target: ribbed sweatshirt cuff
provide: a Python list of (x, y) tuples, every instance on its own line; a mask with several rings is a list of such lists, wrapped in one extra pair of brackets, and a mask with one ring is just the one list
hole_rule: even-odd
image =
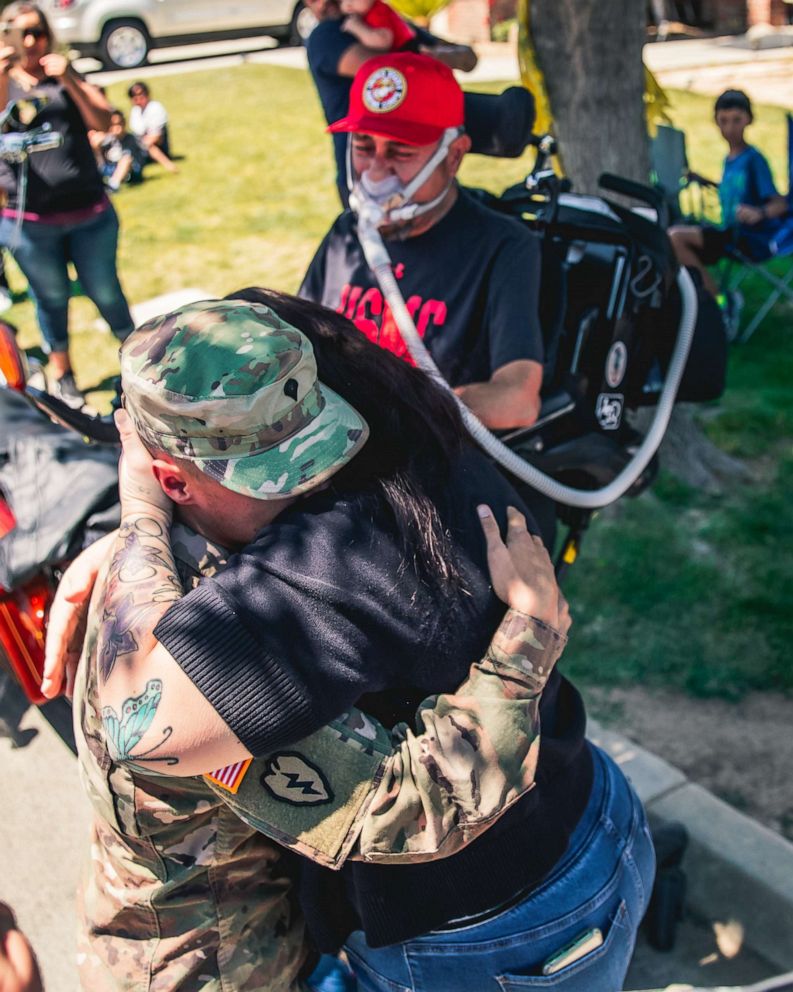
[(154, 634), (249, 751), (256, 757), (308, 735), (313, 729), (310, 699), (301, 680), (282, 663), (266, 652), (232, 606), (216, 588), (203, 584), (169, 608), (155, 627)]

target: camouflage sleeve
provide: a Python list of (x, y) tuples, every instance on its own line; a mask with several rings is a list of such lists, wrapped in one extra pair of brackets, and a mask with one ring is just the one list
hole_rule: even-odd
[(539, 700), (549, 676), (566, 643), (566, 636), (540, 621), (510, 609), (496, 633), (484, 658), (472, 666), (468, 678), (455, 693), (428, 698), (417, 712), (417, 733), (404, 724), (393, 729), (394, 753), (386, 759), (383, 774), (362, 819), (354, 859), (383, 863), (418, 862), (452, 855), (468, 844), (533, 787), (540, 744)]
[(206, 783), (249, 825), (307, 858), (337, 870), (349, 857), (374, 862), (417, 862), (449, 856), (468, 844), (533, 787), (539, 747), (539, 698), (567, 638), (534, 618), (509, 610), (483, 658), (471, 667), (468, 678), (456, 692), (428, 698), (417, 711), (415, 731), (404, 723), (390, 732), (355, 708), (289, 748), (205, 776)]

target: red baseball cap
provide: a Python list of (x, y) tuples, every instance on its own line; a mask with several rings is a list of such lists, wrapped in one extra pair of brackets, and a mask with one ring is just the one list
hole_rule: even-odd
[(447, 128), (462, 126), (464, 121), (463, 93), (452, 72), (447, 66), (429, 56), (408, 52), (387, 54), (369, 59), (358, 70), (351, 85), (348, 115), (327, 127), (328, 132), (356, 132), (380, 136), (411, 145), (428, 145), (438, 140)]

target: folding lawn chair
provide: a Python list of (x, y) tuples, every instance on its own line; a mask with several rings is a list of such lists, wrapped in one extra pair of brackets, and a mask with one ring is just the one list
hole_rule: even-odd
[[(709, 200), (718, 190), (719, 184), (691, 172), (688, 167), (684, 132), (671, 127), (659, 126), (651, 148), (654, 181), (663, 193), (669, 208), (670, 217), (679, 222), (701, 223), (713, 220), (715, 215), (715, 197), (712, 206)], [(771, 286), (768, 295), (743, 329), (737, 329), (734, 340), (740, 342), (747, 341), (770, 311), (782, 297), (793, 304), (793, 263), (781, 277), (770, 269), (776, 258), (793, 257), (793, 115), (787, 113), (788, 158), (788, 200), (791, 208), (777, 237), (771, 244), (772, 256), (767, 260), (759, 262), (751, 259), (738, 249), (732, 249), (722, 268), (720, 286), (722, 293), (735, 292), (747, 276), (755, 275)]]
[[(772, 287), (765, 300), (744, 328), (738, 330), (735, 340), (742, 343), (748, 341), (761, 322), (782, 297), (793, 305), (793, 116), (789, 112), (786, 116), (787, 124), (788, 168), (788, 200), (789, 210), (783, 220), (783, 226), (770, 246), (772, 254), (768, 260), (761, 262), (752, 261), (737, 249), (732, 249), (725, 265), (721, 282), (724, 291), (735, 291), (748, 274), (755, 274)], [(779, 276), (768, 268), (777, 258), (787, 258), (791, 260), (784, 275)]]
[(651, 142), (651, 166), (653, 183), (663, 193), (672, 223), (701, 223), (715, 220), (718, 209), (717, 185), (690, 171), (687, 157), (685, 133), (681, 130), (668, 125), (659, 125)]
[(660, 188), (668, 207), (670, 219), (676, 223), (681, 217), (680, 197), (687, 184), (688, 168), (685, 135), (683, 131), (667, 125), (659, 125), (651, 142), (651, 156), (652, 178), (655, 185)]

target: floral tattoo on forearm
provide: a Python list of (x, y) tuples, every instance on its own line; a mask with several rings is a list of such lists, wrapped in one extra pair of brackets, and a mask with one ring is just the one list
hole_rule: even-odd
[[(183, 591), (171, 550), (168, 530), (155, 517), (138, 514), (122, 520), (115, 552), (109, 570), (97, 647), (97, 666), (100, 685), (106, 684), (119, 663), (133, 669), (140, 656), (145, 657), (154, 646), (153, 628), (171, 604), (181, 598)], [(172, 734), (172, 727), (163, 728), (160, 740), (153, 744), (148, 740), (144, 749), (136, 751), (153, 722), (162, 696), (163, 684), (161, 678), (146, 679), (144, 691), (138, 695), (131, 691), (118, 710), (112, 706), (104, 706), (101, 713), (108, 749), (113, 759), (136, 762), (161, 761), (170, 764), (178, 763), (177, 757), (151, 756)]]
[(111, 564), (98, 643), (99, 678), (105, 683), (114, 669), (119, 657), (134, 654), (141, 648), (142, 638), (150, 635), (157, 621), (171, 603), (182, 597), (182, 590), (171, 551), (167, 533), (159, 522), (151, 517), (138, 516), (122, 522), (119, 533), (121, 547), (117, 549)]

